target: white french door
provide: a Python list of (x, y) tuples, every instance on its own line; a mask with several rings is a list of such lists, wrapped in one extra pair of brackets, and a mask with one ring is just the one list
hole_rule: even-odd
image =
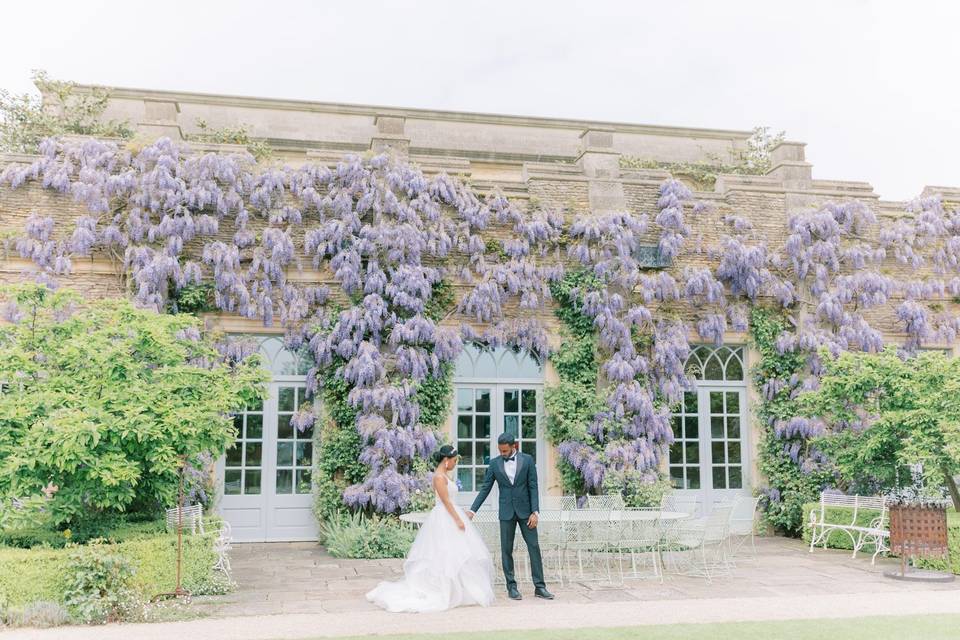
[(237, 434), (236, 445), (228, 450), (218, 466), (223, 489), (220, 505), (221, 514), (231, 524), (233, 537), (237, 542), (316, 540), (317, 526), (312, 511), (311, 473), (313, 462), (313, 428), (299, 431), (291, 424), (292, 416), (305, 400), (305, 385), (301, 380), (285, 381), (281, 379), (270, 384), (268, 396), (261, 405), (250, 407), (234, 417)]
[(732, 500), (737, 495), (750, 495), (749, 464), (746, 411), (746, 390), (742, 387), (698, 384), (696, 391), (686, 391), (681, 407), (672, 415), (672, 426), (675, 439), (669, 450), (669, 472), (672, 485), (676, 490), (695, 495), (703, 513), (707, 513), (715, 503)]
[[(457, 468), (456, 476), (459, 483), (461, 499), (465, 504), (473, 500), (483, 482), (485, 473), (491, 458), (498, 456), (497, 439), (503, 433), (510, 433), (516, 438), (522, 452), (531, 455), (537, 463), (538, 479), (542, 483), (544, 478), (543, 459), (543, 443), (541, 419), (542, 411), (542, 385), (501, 383), (496, 384), (459, 382), (455, 392), (452, 430), (461, 459)], [(487, 501), (496, 500), (496, 488)]]

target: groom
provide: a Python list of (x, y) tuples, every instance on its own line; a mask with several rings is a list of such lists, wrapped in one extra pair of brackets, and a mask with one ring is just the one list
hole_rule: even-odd
[(536, 597), (550, 599), (555, 598), (546, 588), (537, 531), (539, 504), (537, 473), (533, 458), (517, 450), (516, 440), (512, 435), (504, 433), (498, 437), (498, 448), (501, 455), (490, 462), (480, 491), (467, 514), (472, 519), (487, 497), (496, 481), (499, 489), (499, 507), (501, 558), (509, 597), (515, 600), (522, 599), (515, 580), (513, 554), (516, 529), (518, 524), (527, 547)]

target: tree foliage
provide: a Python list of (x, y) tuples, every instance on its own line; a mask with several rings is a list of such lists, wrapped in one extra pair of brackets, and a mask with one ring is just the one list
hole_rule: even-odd
[(952, 478), (960, 469), (960, 360), (947, 357), (941, 352), (927, 352), (906, 358), (889, 348), (877, 354), (843, 353), (834, 359), (826, 359), (819, 389), (801, 394), (799, 400), (803, 415), (810, 417), (811, 428), (820, 434), (815, 440), (816, 446), (826, 454), (835, 468), (841, 488), (863, 493), (884, 493), (899, 486), (899, 471), (905, 466), (920, 463), (936, 471), (936, 486), (949, 485), (956, 508), (960, 509), (960, 498)]
[(195, 461), (202, 454), (220, 456), (236, 437), (230, 415), (261, 394), (265, 377), (256, 357), (238, 362), (223, 358), (210, 335), (200, 331), (197, 318), (156, 314), (119, 299), (80, 305), (80, 299), (67, 292), (54, 292), (43, 286), (25, 285), (4, 290), (5, 312), (11, 323), (0, 326), (0, 379), (6, 383), (6, 392), (0, 395), (0, 493), (6, 501), (47, 493), (47, 509), (54, 525), (69, 526), (73, 521), (105, 513), (138, 510), (153, 511), (174, 504), (180, 460)]
[(91, 135), (104, 137), (131, 138), (134, 132), (126, 122), (106, 121), (103, 117), (110, 95), (106, 89), (95, 88), (88, 93), (78, 93), (74, 82), (51, 79), (44, 71), (34, 71), (31, 79), (41, 92), (40, 96), (32, 94), (13, 95), (0, 88), (0, 151), (34, 153), (41, 141), (52, 136), (71, 135)]

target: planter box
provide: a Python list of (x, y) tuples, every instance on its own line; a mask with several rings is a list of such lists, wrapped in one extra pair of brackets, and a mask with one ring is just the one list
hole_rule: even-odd
[(947, 559), (949, 552), (946, 508), (904, 505), (893, 505), (889, 508), (890, 516), (890, 542), (891, 552), (901, 558), (901, 573), (904, 573), (907, 561), (912, 559), (916, 565), (916, 559)]

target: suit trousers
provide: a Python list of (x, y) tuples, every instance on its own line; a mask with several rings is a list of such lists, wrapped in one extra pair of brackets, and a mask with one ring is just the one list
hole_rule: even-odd
[(515, 514), (510, 520), (500, 520), (500, 536), (502, 565), (508, 589), (516, 587), (513, 554), (516, 530), (519, 525), (522, 536), (527, 546), (533, 583), (536, 588), (546, 589), (545, 585), (541, 552), (539, 546), (537, 528), (532, 529), (528, 527), (526, 518), (518, 518)]

